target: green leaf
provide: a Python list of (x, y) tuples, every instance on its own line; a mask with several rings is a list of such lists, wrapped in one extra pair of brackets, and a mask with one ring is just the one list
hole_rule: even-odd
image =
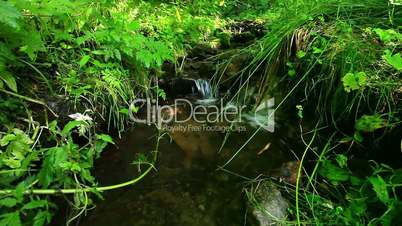
[(349, 180), (349, 172), (345, 169), (339, 167), (333, 164), (329, 161), (324, 161), (319, 170), (320, 175), (328, 179), (332, 182), (336, 182), (334, 183), (340, 182), (344, 182)]
[(121, 54), (119, 50), (117, 48), (116, 50), (115, 48), (114, 53), (115, 58), (119, 60), (120, 62), (121, 60)]
[(351, 73), (352, 72), (348, 73), (342, 78), (343, 85), (346, 92), (349, 92), (353, 90), (357, 90), (364, 86), (367, 82), (367, 76), (365, 72)]
[(46, 224), (44, 223), (50, 223), (51, 218), (51, 214), (47, 211), (39, 211), (34, 218), (34, 221), (33, 226), (42, 226)]
[(96, 137), (99, 139), (108, 143), (110, 143), (114, 144), (113, 140), (109, 135), (103, 134), (98, 135), (97, 133)]
[(373, 189), (376, 193), (376, 194), (380, 201), (384, 203), (384, 204), (388, 204), (390, 200), (389, 194), (387, 189), (387, 185), (386, 183), (381, 176), (377, 175), (377, 177), (371, 177), (369, 178), (369, 182), (373, 185)]
[(77, 37), (75, 41), (77, 45), (80, 45), (90, 39), (92, 37), (88, 34), (86, 34), (86, 35), (78, 37)]
[(80, 67), (82, 67), (86, 65), (90, 59), (90, 56), (88, 55), (84, 55), (79, 62)]
[(124, 115), (129, 116), (129, 109), (127, 108), (121, 108), (119, 111), (119, 113), (122, 113)]
[(0, 71), (3, 70), (5, 70), (5, 64), (4, 60), (15, 61), (16, 59), (16, 57), (13, 52), (11, 46), (6, 44), (7, 43), (0, 42)]
[(1, 66), (0, 69), (0, 80), (4, 81), (8, 88), (14, 92), (17, 93), (17, 86), (16, 81), (13, 75), (9, 72), (5, 70), (2, 70)]
[(46, 52), (46, 48), (42, 40), (41, 35), (38, 31), (34, 30), (31, 30), (24, 35), (22, 41), (22, 47), (20, 47), (20, 51), (25, 52), (33, 62), (36, 58), (36, 54), (39, 52)]
[(389, 0), (390, 4), (395, 5), (402, 6), (402, 0)]
[(306, 52), (305, 52), (301, 50), (299, 50), (296, 54), (297, 58), (301, 59), (305, 57), (306, 56)]
[(22, 202), (23, 200), (24, 193), (26, 185), (25, 186), (25, 181), (21, 182), (20, 182), (16, 187), (14, 191), (14, 197), (19, 201), (17, 202)]
[(4, 146), (3, 147), (9, 144), (10, 142), (15, 140), (16, 136), (15, 134), (6, 134), (0, 141), (0, 146)]
[(336, 158), (335, 158), (338, 164), (341, 168), (345, 168), (347, 167), (347, 163), (348, 159), (345, 155), (341, 154), (336, 155)]
[(402, 34), (401, 34), (397, 32), (393, 29), (389, 29), (385, 30), (383, 29), (377, 28), (373, 30), (379, 36), (380, 40), (384, 42), (385, 43), (389, 43), (387, 42), (402, 40)]
[(7, 1), (2, 1), (0, 5), (0, 23), (6, 24), (7, 25), (15, 29), (19, 30), (20, 28), (18, 21), (21, 17), (21, 15), (19, 11), (11, 3)]
[(74, 128), (82, 123), (81, 121), (73, 120), (75, 121), (71, 121), (66, 124), (63, 129), (61, 133), (63, 136), (67, 136), (73, 128)]
[(363, 141), (363, 137), (359, 131), (357, 131), (354, 133), (353, 140), (359, 143), (361, 143)]
[(53, 147), (47, 151), (45, 160), (44, 160), (43, 164), (38, 176), (39, 182), (43, 187), (47, 187), (56, 179), (63, 179), (60, 177), (63, 177), (61, 166), (61, 164), (66, 162), (67, 160), (68, 154), (66, 150), (61, 147)]
[(324, 51), (322, 49), (315, 47), (313, 47), (313, 54), (320, 54)]
[(1, 199), (0, 202), (0, 206), (11, 207), (15, 206), (17, 204), (17, 200), (13, 198), (7, 197), (8, 198)]
[(300, 119), (303, 119), (303, 110), (304, 110), (302, 105), (296, 105), (296, 110), (297, 108), (298, 112), (297, 114)]
[(296, 75), (296, 71), (293, 69), (292, 69), (288, 71), (288, 75), (291, 77), (294, 77)]
[(22, 209), (23, 210), (34, 209), (39, 208), (46, 207), (48, 203), (47, 200), (33, 200), (23, 206)]
[(127, 27), (130, 31), (134, 31), (140, 29), (140, 23), (138, 21), (134, 21), (130, 23), (127, 25)]
[(364, 132), (372, 132), (378, 129), (382, 128), (386, 126), (386, 120), (381, 118), (381, 116), (379, 115), (364, 115), (359, 119), (357, 121), (355, 127), (356, 130)]
[(389, 64), (393, 66), (396, 70), (401, 71), (402, 69), (402, 58), (400, 54), (401, 53), (397, 53), (393, 55), (392, 54), (390, 50), (385, 50), (385, 54), (383, 55), (383, 59)]
[(22, 224), (21, 225), (20, 215), (18, 211), (14, 211), (16, 212), (8, 213), (4, 214), (0, 216), (0, 218), (3, 218), (0, 221), (0, 225), (3, 226), (21, 226)]
[(136, 53), (136, 58), (139, 62), (143, 63), (146, 68), (149, 68), (151, 65), (154, 58), (151, 52), (146, 50), (141, 50)]

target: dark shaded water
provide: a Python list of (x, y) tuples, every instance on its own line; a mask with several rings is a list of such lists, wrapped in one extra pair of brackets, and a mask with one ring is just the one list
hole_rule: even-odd
[[(224, 163), (241, 147), (254, 130), (238, 133), (233, 133), (220, 153), (217, 152), (226, 134), (217, 132), (189, 132), (172, 134), (173, 140), (166, 136), (160, 141), (159, 156), (155, 167), (158, 171), (153, 171), (137, 184), (104, 193), (104, 200), (98, 200), (96, 208), (88, 213), (86, 217), (81, 218), (79, 225), (95, 225), (99, 226), (122, 225), (153, 225), (187, 225), (201, 226), (228, 225), (247, 225), (247, 205), (242, 192), (246, 179), (221, 170), (217, 170), (218, 166)], [(152, 127), (141, 126), (132, 129), (113, 147), (105, 151), (101, 159), (97, 162), (95, 170), (97, 177), (102, 185), (109, 185), (123, 182), (135, 177), (138, 173), (138, 165), (131, 164), (140, 152), (150, 157), (155, 145), (157, 131)], [(245, 177), (254, 178), (262, 174), (267, 175), (282, 164), (290, 159), (289, 154), (280, 138), (274, 134), (264, 133), (259, 133), (256, 137), (226, 168)], [(196, 153), (187, 153), (198, 151), (185, 146), (189, 145), (207, 147), (212, 155), (200, 150)], [(268, 143), (271, 143), (268, 149), (264, 151)], [(142, 165), (143, 170), (147, 167)], [(185, 139), (185, 143), (180, 141)]]

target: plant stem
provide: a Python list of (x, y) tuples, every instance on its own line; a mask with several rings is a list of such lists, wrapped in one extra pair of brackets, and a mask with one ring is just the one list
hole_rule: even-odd
[[(82, 192), (88, 192), (95, 191), (99, 192), (104, 191), (116, 189), (128, 186), (136, 183), (142, 179), (154, 168), (154, 164), (151, 164), (141, 175), (129, 181), (118, 184), (108, 186), (98, 187), (90, 187), (79, 189), (33, 189), (24, 191), (24, 194), (51, 195), (54, 194), (72, 194)], [(161, 137), (159, 133), (158, 135), (157, 141), (156, 145), (153, 158), (154, 163), (155, 163), (157, 159), (157, 155), (159, 147), (159, 142)], [(0, 195), (6, 195), (11, 194), (15, 192), (16, 191), (12, 189), (9, 189), (5, 190), (0, 190)]]
[(13, 96), (27, 101), (30, 102), (38, 104), (44, 106), (56, 117), (58, 117), (58, 115), (45, 103), (39, 100), (38, 100), (28, 97), (12, 92), (2, 89), (0, 89), (0, 91)]

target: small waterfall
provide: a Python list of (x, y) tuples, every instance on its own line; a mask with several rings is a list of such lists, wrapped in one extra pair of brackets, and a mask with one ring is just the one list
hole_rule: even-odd
[(214, 93), (211, 85), (209, 81), (202, 79), (201, 79), (194, 80), (195, 83), (199, 93), (203, 99), (213, 99), (215, 98), (215, 94)]

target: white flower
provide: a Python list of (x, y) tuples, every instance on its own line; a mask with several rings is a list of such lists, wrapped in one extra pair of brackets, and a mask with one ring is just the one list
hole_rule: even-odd
[(70, 114), (69, 117), (78, 121), (91, 121), (93, 120), (90, 116), (81, 114), (82, 113), (76, 113), (74, 114)]

